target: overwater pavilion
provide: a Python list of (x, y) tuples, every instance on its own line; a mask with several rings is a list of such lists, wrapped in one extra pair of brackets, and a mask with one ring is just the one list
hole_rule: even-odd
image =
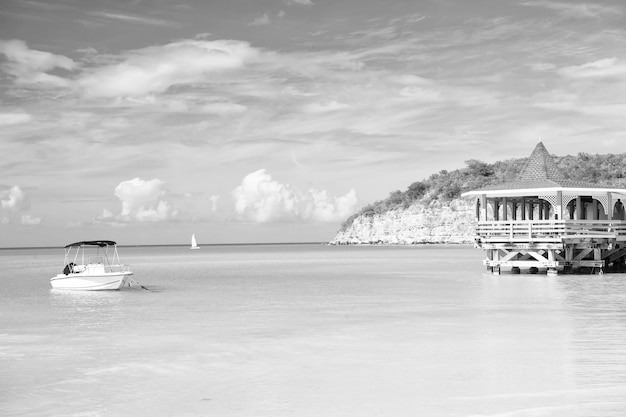
[(594, 184), (566, 179), (543, 144), (539, 142), (533, 151), (517, 180), (464, 193), (462, 197), (475, 198), (477, 222), (475, 236), (476, 245), (484, 250), (487, 256), (483, 263), (489, 271), (499, 274), (502, 267), (509, 267), (513, 273), (519, 273), (522, 267), (535, 274), (541, 268), (547, 270), (548, 274), (556, 274), (561, 271), (569, 272), (582, 268), (601, 273), (607, 268), (623, 269), (626, 259), (626, 224), (624, 206), (626, 199), (626, 189), (605, 188)]

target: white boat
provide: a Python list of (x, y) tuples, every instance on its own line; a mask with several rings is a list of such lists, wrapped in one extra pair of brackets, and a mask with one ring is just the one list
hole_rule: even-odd
[(191, 244), (190, 249), (200, 249), (200, 248), (197, 244), (195, 236), (195, 234), (192, 234), (191, 239)]
[(49, 280), (53, 289), (78, 290), (118, 290), (125, 286), (130, 286), (133, 273), (129, 270), (129, 266), (121, 264), (116, 242), (105, 240), (83, 241), (70, 244), (65, 246), (64, 271)]

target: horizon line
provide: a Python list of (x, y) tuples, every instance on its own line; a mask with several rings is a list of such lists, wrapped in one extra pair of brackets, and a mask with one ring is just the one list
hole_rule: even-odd
[[(326, 244), (330, 242), (326, 241), (308, 241), (306, 242), (256, 242), (222, 243), (209, 243), (205, 244), (199, 243), (198, 247), (225, 246), (258, 246), (281, 245), (296, 245), (319, 244)], [(116, 245), (121, 248), (128, 247), (188, 247), (190, 244), (180, 244), (132, 244)], [(61, 249), (65, 246), (23, 246), (21, 247), (0, 247), (0, 250), (12, 250), (35, 249)]]

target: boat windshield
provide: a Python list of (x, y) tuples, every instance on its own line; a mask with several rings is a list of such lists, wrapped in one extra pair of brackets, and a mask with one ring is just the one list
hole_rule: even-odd
[(70, 244), (65, 247), (64, 265), (66, 266), (71, 263), (74, 265), (101, 264), (109, 266), (117, 264), (121, 264), (117, 248), (116, 242), (108, 240), (96, 240), (94, 241), (82, 241)]

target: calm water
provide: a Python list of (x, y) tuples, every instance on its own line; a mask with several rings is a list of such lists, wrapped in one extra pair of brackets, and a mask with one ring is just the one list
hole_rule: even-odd
[(492, 276), (483, 272), (481, 251), (464, 247), (331, 247), (318, 245), (205, 247), (195, 252), (181, 247), (121, 248), (122, 261), (131, 264), (137, 281), (153, 291), (138, 288), (115, 292), (52, 292), (48, 279), (62, 269), (62, 250), (0, 250), (0, 416), (356, 416), (497, 416), (501, 417), (552, 416), (622, 416), (626, 414), (626, 275), (581, 276), (511, 275)]

